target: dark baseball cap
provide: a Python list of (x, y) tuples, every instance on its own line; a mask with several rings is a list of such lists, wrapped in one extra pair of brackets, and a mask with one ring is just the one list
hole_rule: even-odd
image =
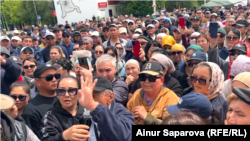
[(239, 11), (238, 10), (234, 10), (233, 13), (239, 13)]
[(81, 36), (80, 32), (79, 31), (75, 31), (73, 35), (74, 36)]
[(102, 31), (108, 30), (110, 28), (106, 26), (104, 27), (103, 27)]
[(63, 36), (66, 35), (70, 36), (71, 35), (68, 30), (64, 30), (62, 34)]
[(32, 37), (32, 41), (38, 41), (36, 37)]
[(159, 74), (163, 75), (163, 68), (161, 64), (157, 62), (149, 62), (145, 64), (144, 64), (142, 68), (142, 72), (141, 70), (140, 74), (147, 74), (155, 76)]
[(191, 21), (200, 21), (200, 18), (198, 17), (195, 17), (191, 18)]
[(195, 113), (202, 117), (203, 118), (207, 118), (212, 114), (213, 108), (211, 103), (208, 98), (204, 95), (199, 93), (192, 92), (190, 93), (185, 95), (181, 97), (181, 98), (178, 103), (178, 104), (166, 107), (169, 114), (173, 114), (176, 113), (181, 112), (181, 109), (185, 109)]
[(57, 70), (57, 67), (54, 66), (49, 64), (40, 64), (42, 65), (38, 65), (38, 66), (34, 72), (34, 78), (39, 78), (43, 72), (50, 68), (52, 68), (56, 70)]
[(57, 31), (61, 31), (61, 29), (57, 27), (53, 29), (53, 33), (55, 33)]
[(233, 88), (233, 92), (236, 96), (237, 94), (237, 98), (238, 97), (244, 102), (249, 105), (250, 105), (250, 89), (240, 88), (235, 87)]
[(190, 58), (190, 60), (194, 60), (205, 61), (207, 60), (205, 53), (201, 51), (196, 51), (194, 52), (193, 52)]
[(239, 44), (234, 45), (232, 49), (229, 51), (235, 50), (239, 50), (245, 53), (247, 53), (246, 49), (246, 45), (242, 43), (237, 43)]
[(8, 58), (12, 60), (17, 64), (20, 65), (23, 65), (23, 63), (20, 57), (16, 56), (12, 56)]
[(103, 77), (99, 76), (94, 76), (93, 78), (93, 82), (96, 78), (98, 80), (95, 86), (94, 91), (98, 91), (99, 92), (107, 90), (109, 90), (113, 91), (112, 85), (111, 84), (109, 80)]
[(239, 9), (244, 9), (243, 6), (239, 6), (238, 10)]
[(237, 20), (239, 21), (235, 21), (237, 22), (231, 26), (237, 26), (235, 25), (241, 26), (248, 27), (248, 23), (247, 20)]

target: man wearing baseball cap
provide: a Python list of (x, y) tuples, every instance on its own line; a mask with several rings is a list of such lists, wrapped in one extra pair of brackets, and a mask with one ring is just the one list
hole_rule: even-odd
[(60, 45), (62, 42), (62, 38), (63, 40), (62, 35), (62, 29), (57, 27), (53, 29), (53, 33), (55, 34), (56, 41), (56, 45)]
[(11, 43), (10, 48), (11, 48), (11, 52), (13, 52), (13, 50), (16, 50), (21, 44), (22, 40), (17, 36), (13, 36), (11, 39)]
[(190, 60), (188, 60), (188, 67), (193, 67), (193, 68), (198, 64), (201, 62), (206, 62), (207, 60), (206, 54), (201, 51), (197, 51), (193, 52), (190, 58)]
[(146, 36), (150, 39), (148, 40), (156, 40), (155, 30), (156, 32), (156, 30), (154, 25), (152, 24), (150, 24), (146, 27), (147, 29), (148, 36)]
[(248, 30), (248, 25), (249, 25), (247, 21), (248, 20), (237, 20), (235, 24), (231, 25), (234, 27), (238, 29), (239, 31), (240, 29), (241, 34), (241, 38), (242, 40), (241, 41), (245, 42), (246, 38), (246, 33)]
[(129, 101), (127, 105), (127, 109), (134, 115), (134, 120), (136, 125), (159, 125), (163, 122), (161, 121), (166, 118), (169, 114), (166, 108), (168, 106), (173, 105), (178, 103), (179, 99), (179, 97), (171, 90), (163, 86), (164, 81), (163, 70), (162, 65), (156, 62), (149, 62), (145, 64), (144, 64), (142, 68), (142, 70), (139, 74), (139, 80), (142, 88), (137, 90)]
[(25, 121), (27, 125), (36, 134), (38, 138), (41, 138), (42, 134), (41, 133), (41, 129), (43, 126), (42, 120), (44, 116), (48, 109), (50, 109), (57, 100), (56, 93), (57, 83), (58, 79), (62, 76), (60, 74), (56, 73), (56, 67), (48, 64), (40, 64), (34, 72), (35, 84), (36, 84), (37, 92), (37, 96), (30, 100), (28, 105), (26, 106), (23, 114), (23, 118)]
[[(40, 60), (40, 62), (41, 64), (41, 61), (46, 62), (48, 62), (50, 59), (50, 50), (52, 46), (56, 45), (56, 43), (55, 34), (51, 32), (47, 32), (45, 35), (45, 36), (47, 43), (47, 47), (44, 48), (41, 52), (41, 56), (42, 60)], [(60, 46), (62, 50), (66, 57), (66, 58), (70, 58), (69, 57), (68, 53), (65, 47)]]
[(201, 20), (199, 17), (195, 17), (191, 18), (191, 29), (192, 27), (195, 31), (196, 32), (200, 32), (200, 28)]
[(10, 57), (10, 53), (9, 52), (5, 47), (1, 47), (0, 49), (1, 57), (0, 55), (1, 73), (1, 89), (0, 93), (4, 94), (9, 95), (10, 91), (10, 86), (13, 82), (17, 81), (21, 73), (21, 67), (18, 66), (13, 60), (8, 57)]
[(9, 51), (10, 51), (10, 38), (7, 36), (1, 36), (0, 39), (1, 46), (4, 47)]
[(71, 42), (72, 41), (74, 43), (78, 43), (78, 45), (81, 40), (82, 42), (82, 38), (81, 35), (79, 31), (75, 31), (72, 36)]
[(20, 54), (20, 58), (23, 60), (29, 57), (34, 57), (34, 50), (30, 47), (23, 47), (21, 50)]
[(4, 110), (8, 110), (12, 108), (15, 104), (15, 100), (11, 97), (3, 94), (0, 94), (1, 102), (0, 100), (1, 106), (0, 105), (1, 113), (1, 140), (6, 141), (16, 140), (17, 139), (25, 141), (40, 141), (30, 128), (29, 128), (22, 122), (20, 122), (12, 118), (6, 114), (5, 114)]
[(128, 37), (127, 33), (127, 29), (124, 27), (120, 27), (119, 30), (119, 37), (123, 39), (127, 40), (127, 35)]
[(71, 34), (67, 29), (65, 30), (64, 30), (62, 35), (63, 39), (63, 42), (59, 45), (61, 46), (65, 48), (66, 48), (66, 49), (68, 53), (68, 55), (72, 55), (72, 51), (75, 44), (71, 41)]
[(92, 32), (91, 36), (93, 40), (94, 49), (96, 47), (94, 46), (101, 43), (100, 33), (97, 31), (93, 31), (95, 32)]
[(104, 42), (103, 45), (106, 49), (107, 46), (115, 46), (116, 43), (120, 43), (124, 46), (126, 45), (127, 41), (125, 39), (119, 38), (119, 30), (117, 25), (115, 24), (111, 24), (110, 23), (109, 28), (110, 39)]

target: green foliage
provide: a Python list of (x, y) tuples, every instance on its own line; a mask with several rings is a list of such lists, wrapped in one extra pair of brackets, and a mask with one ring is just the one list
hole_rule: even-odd
[(9, 24), (16, 24), (20, 23), (21, 19), (20, 10), (21, 1), (3, 1), (5, 2), (1, 2), (1, 11), (6, 23)]
[(198, 6), (198, 2), (196, 1), (167, 1), (166, 4), (166, 8), (168, 11), (172, 11), (174, 8), (178, 9), (180, 5), (180, 8), (192, 8), (196, 6), (197, 7)]

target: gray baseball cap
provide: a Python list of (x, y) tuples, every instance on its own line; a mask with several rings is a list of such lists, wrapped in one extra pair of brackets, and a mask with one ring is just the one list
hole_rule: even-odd
[(1, 46), (1, 51), (0, 49), (1, 55), (3, 53), (7, 55), (9, 57), (10, 57), (10, 53), (7, 49), (7, 48)]

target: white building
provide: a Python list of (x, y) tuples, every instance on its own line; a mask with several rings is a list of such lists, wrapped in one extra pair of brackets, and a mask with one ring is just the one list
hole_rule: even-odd
[(119, 2), (120, 1), (104, 0), (54, 0), (55, 9), (56, 11), (56, 15), (58, 23), (63, 24), (67, 21), (70, 23), (75, 22), (84, 21), (85, 23), (85, 19), (92, 19), (93, 15), (97, 18), (100, 17), (100, 18), (105, 17), (116, 16), (121, 14), (121, 10), (118, 8)]

